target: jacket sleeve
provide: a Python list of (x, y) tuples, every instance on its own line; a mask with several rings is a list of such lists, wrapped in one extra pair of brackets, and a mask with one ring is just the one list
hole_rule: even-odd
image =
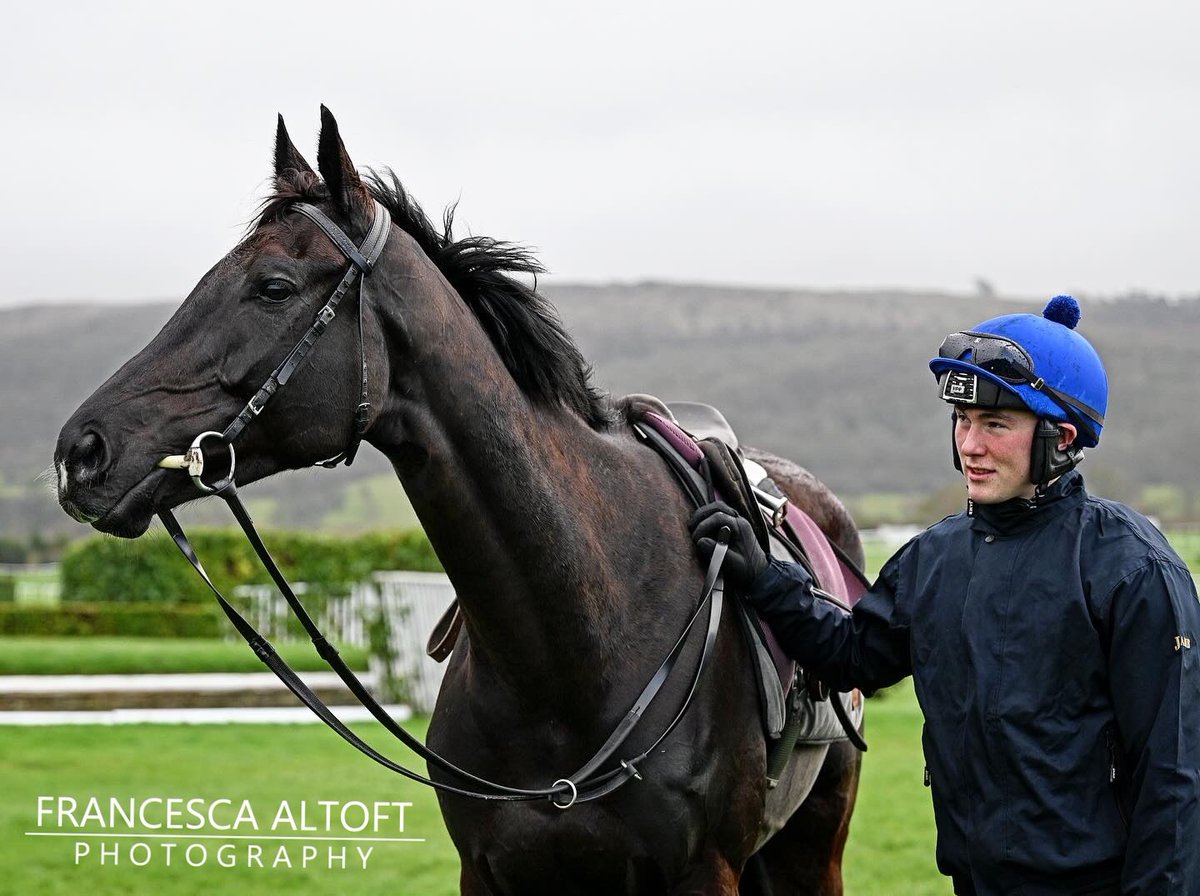
[(836, 690), (847, 691), (857, 687), (869, 693), (895, 683), (911, 673), (908, 624), (897, 610), (896, 596), (903, 550), (887, 563), (873, 587), (859, 600), (851, 614), (812, 593), (812, 580), (803, 566), (771, 559), (766, 570), (753, 582), (745, 597), (772, 629), (789, 655)]
[(1150, 562), (1121, 581), (1111, 594), (1108, 617), (1111, 626), (1109, 653), (1110, 685), (1124, 756), (1125, 785), (1122, 790), (1129, 808), (1129, 839), (1122, 879), (1123, 894), (1200, 894), (1200, 737), (1200, 610), (1192, 577), (1182, 564), (1160, 560)]

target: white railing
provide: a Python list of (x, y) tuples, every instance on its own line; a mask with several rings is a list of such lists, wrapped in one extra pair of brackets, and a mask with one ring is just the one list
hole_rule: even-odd
[(30, 563), (20, 564), (0, 564), (0, 576), (14, 580), (13, 601), (18, 604), (29, 604), (52, 605), (59, 603), (61, 595), (61, 583), (58, 573), (58, 564), (52, 563), (40, 564)]
[[(349, 596), (333, 596), (318, 600), (304, 600), (309, 590), (303, 582), (292, 586), (318, 627), (333, 644), (360, 647), (369, 647), (369, 638), (364, 619), (362, 598), (353, 593)], [(253, 626), (268, 640), (283, 640), (303, 635), (297, 622), (291, 620), (291, 613), (283, 596), (272, 585), (244, 585), (234, 588), (234, 604)], [(231, 630), (227, 637), (236, 639), (235, 633)]]
[[(415, 711), (428, 713), (433, 710), (446, 667), (427, 657), (426, 646), (429, 635), (454, 598), (454, 590), (447, 577), (441, 573), (398, 571), (376, 573), (370, 582), (355, 590), (374, 603), (374, 619), (381, 615), (387, 622), (388, 652), (391, 657), (391, 674), (405, 683), (405, 698)], [(373, 671), (379, 674), (384, 670), (373, 667), (382, 662), (381, 658), (372, 657)]]
[[(377, 572), (367, 581), (354, 586), (349, 596), (336, 596), (306, 602), (306, 607), (321, 630), (334, 646), (372, 647), (371, 670), (378, 681), (386, 678), (384, 665), (390, 665), (390, 677), (402, 685), (404, 699), (416, 712), (432, 712), (445, 668), (426, 656), (425, 647), (429, 634), (454, 598), (453, 588), (445, 574), (407, 571)], [(296, 636), (297, 629), (283, 596), (271, 585), (254, 585), (235, 588), (235, 602), (246, 617), (266, 638), (277, 640)], [(377, 620), (382, 620), (387, 645), (372, 645), (370, 627)], [(307, 590), (302, 583), (293, 587), (302, 600)]]

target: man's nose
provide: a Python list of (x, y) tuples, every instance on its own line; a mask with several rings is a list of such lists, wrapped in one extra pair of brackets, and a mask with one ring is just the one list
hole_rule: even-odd
[(976, 427), (971, 427), (964, 434), (959, 444), (959, 450), (961, 454), (971, 456), (979, 456), (985, 452), (986, 446)]

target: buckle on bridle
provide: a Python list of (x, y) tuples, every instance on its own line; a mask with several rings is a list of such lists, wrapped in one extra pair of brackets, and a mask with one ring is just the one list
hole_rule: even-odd
[[(185, 469), (198, 489), (208, 493), (217, 493), (232, 484), (236, 465), (236, 457), (232, 443), (221, 433), (213, 431), (206, 431), (197, 436), (185, 454), (166, 456), (159, 461), (157, 466), (166, 469)], [(211, 485), (204, 481), (205, 459), (203, 441), (212, 438), (220, 440), (227, 450), (229, 455), (228, 469), (224, 476)]]

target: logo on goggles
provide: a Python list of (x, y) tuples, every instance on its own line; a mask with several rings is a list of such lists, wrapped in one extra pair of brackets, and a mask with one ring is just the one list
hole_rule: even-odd
[(948, 372), (944, 379), (941, 397), (945, 401), (968, 404), (976, 404), (978, 391), (978, 378), (975, 374), (957, 370), (953, 370)]

